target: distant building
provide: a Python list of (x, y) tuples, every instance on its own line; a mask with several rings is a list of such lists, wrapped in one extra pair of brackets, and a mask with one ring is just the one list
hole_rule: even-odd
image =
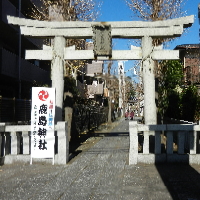
[(199, 2), (198, 9), (198, 17), (200, 20), (200, 4)]
[(98, 99), (102, 97), (104, 89), (104, 82), (101, 76), (103, 73), (103, 61), (92, 61), (92, 63), (88, 63), (86, 66), (85, 71), (85, 81), (87, 90), (86, 93), (88, 98), (93, 98), (97, 100)]
[(200, 4), (199, 2), (198, 8), (198, 12), (199, 24), (199, 45), (200, 43)]
[(50, 83), (50, 66), (44, 62), (32, 60), (31, 61), (25, 60), (25, 49), (41, 49), (43, 44), (43, 40), (39, 39), (28, 38), (20, 35), (19, 28), (7, 23), (7, 15), (26, 18), (25, 15), (28, 11), (33, 5), (30, 0), (21, 0), (21, 5), (19, 0), (1, 0), (0, 3), (0, 40), (0, 96), (11, 98), (30, 98), (31, 96), (30, 87), (34, 81), (43, 84)]
[(174, 48), (180, 51), (180, 58), (184, 66), (184, 80), (187, 85), (192, 84), (199, 84), (200, 82), (200, 44), (182, 44), (184, 45), (179, 45)]
[[(93, 99), (98, 101), (102, 99), (104, 92), (104, 81), (102, 77), (103, 71), (103, 61), (96, 61), (93, 60), (89, 61), (88, 62), (82, 70), (82, 73), (79, 73), (78, 76), (78, 80), (77, 85), (80, 91), (82, 97)], [(86, 42), (85, 47), (86, 50), (93, 50), (93, 49), (94, 46), (92, 42)], [(83, 91), (83, 87), (84, 89), (84, 94)]]

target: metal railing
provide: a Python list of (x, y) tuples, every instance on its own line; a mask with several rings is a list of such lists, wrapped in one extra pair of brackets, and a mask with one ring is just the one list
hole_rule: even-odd
[[(42, 69), (24, 59), (20, 58), (21, 60), (21, 79), (24, 80), (31, 82), (35, 81), (39, 81), (45, 83), (49, 81), (50, 79), (50, 74), (49, 72)], [(18, 78), (18, 73), (19, 75), (18, 68), (18, 64), (17, 66), (18, 57), (17, 55), (2, 48), (0, 48), (0, 52), (1, 56), (0, 64), (1, 68), (0, 69), (0, 73), (14, 78)]]
[[(108, 107), (97, 106), (92, 105), (76, 104), (73, 109), (73, 117), (78, 133), (79, 133), (90, 130), (96, 128), (103, 123), (107, 122), (108, 111)], [(8, 98), (4, 98), (0, 96), (0, 122), (4, 122), (12, 124), (30, 124), (31, 118), (31, 100), (23, 99)]]
[(87, 132), (98, 127), (103, 123), (107, 122), (108, 113), (108, 109), (107, 107), (95, 106), (89, 105), (91, 106), (80, 104), (78, 104), (74, 106), (73, 115), (77, 132), (80, 134), (80, 133)]
[(12, 124), (30, 124), (31, 114), (31, 100), (22, 99), (8, 98), (4, 98), (0, 96), (0, 122), (4, 122)]

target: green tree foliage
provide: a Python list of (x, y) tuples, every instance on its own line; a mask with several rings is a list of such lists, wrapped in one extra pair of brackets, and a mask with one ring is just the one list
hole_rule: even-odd
[(167, 98), (167, 107), (165, 112), (165, 116), (168, 117), (176, 119), (181, 119), (181, 101), (180, 94), (177, 92), (173, 90), (171, 90), (168, 95)]
[(182, 72), (183, 67), (180, 61), (176, 61), (170, 60), (168, 61), (164, 61), (159, 63), (159, 67), (160, 75), (157, 76), (158, 80), (158, 113), (161, 115), (162, 119), (165, 115), (166, 116), (174, 118), (180, 118), (180, 96), (181, 90), (180, 86), (182, 85), (183, 71)]
[(76, 81), (73, 77), (67, 76), (69, 77), (65, 77), (64, 80), (64, 92), (69, 92), (73, 94), (73, 96), (78, 96), (78, 88), (76, 86)]
[(200, 98), (197, 91), (197, 87), (193, 85), (188, 86), (183, 86), (183, 67), (180, 61), (165, 61), (160, 63), (159, 64), (160, 69), (162, 76), (161, 74), (158, 78), (159, 81), (158, 86), (158, 108), (159, 114), (163, 117), (165, 117), (185, 120), (186, 121), (191, 121), (195, 122), (195, 121), (199, 120), (200, 116), (199, 112), (200, 110)]
[(168, 90), (175, 89), (177, 85), (182, 85), (183, 71), (183, 66), (180, 61), (174, 60), (170, 60), (168, 61), (164, 61), (160, 63), (160, 68), (162, 72), (162, 78), (161, 76), (162, 81), (160, 86), (161, 86)]
[(197, 91), (197, 87), (193, 85), (189, 86), (189, 87), (184, 89), (182, 93), (182, 117), (184, 120), (191, 121), (195, 121), (199, 120), (200, 116), (199, 112), (200, 110), (200, 98)]
[(133, 84), (133, 82), (130, 76), (129, 76), (127, 77), (126, 78), (126, 93), (125, 91), (126, 98), (127, 100), (131, 100), (135, 97), (136, 93), (135, 88)]

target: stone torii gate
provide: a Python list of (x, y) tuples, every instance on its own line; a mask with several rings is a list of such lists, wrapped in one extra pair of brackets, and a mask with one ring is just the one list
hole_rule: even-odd
[[(45, 21), (41, 21), (19, 18), (8, 16), (8, 23), (15, 25), (19, 25), (21, 30), (21, 34), (32, 37), (43, 38), (54, 38), (54, 46), (41, 50), (26, 50), (26, 59), (51, 60), (52, 64), (52, 87), (55, 87), (56, 91), (56, 104), (57, 108), (55, 121), (61, 121), (62, 119), (63, 91), (64, 87), (63, 72), (65, 60), (93, 59), (104, 60), (142, 60), (144, 91), (144, 110), (145, 124), (157, 124), (155, 97), (155, 87), (154, 60), (170, 60), (179, 59), (179, 50), (163, 50), (158, 48), (154, 48), (152, 44), (152, 38), (165, 38), (182, 36), (183, 29), (191, 26), (194, 21), (194, 16), (189, 16), (180, 18), (161, 21), (149, 22), (140, 21), (100, 22), (67, 21), (65, 22)], [(112, 38), (117, 38), (142, 39), (142, 48), (136, 48), (129, 50), (112, 50)], [(65, 47), (65, 39), (94, 39), (94, 50), (77, 50)]]

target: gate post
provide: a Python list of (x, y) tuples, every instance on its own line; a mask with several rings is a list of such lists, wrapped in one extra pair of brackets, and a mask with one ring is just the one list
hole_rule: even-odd
[(129, 123), (129, 127), (130, 141), (129, 156), (129, 165), (134, 164), (134, 165), (137, 164), (138, 156), (138, 136), (137, 125), (137, 121), (130, 121)]
[(57, 146), (58, 144), (57, 150), (58, 148), (58, 154), (55, 155), (55, 164), (61, 165), (65, 165), (68, 161), (69, 157), (69, 144), (67, 132), (68, 126), (67, 127), (67, 122), (57, 122), (56, 128), (57, 132), (58, 139), (58, 143)]

